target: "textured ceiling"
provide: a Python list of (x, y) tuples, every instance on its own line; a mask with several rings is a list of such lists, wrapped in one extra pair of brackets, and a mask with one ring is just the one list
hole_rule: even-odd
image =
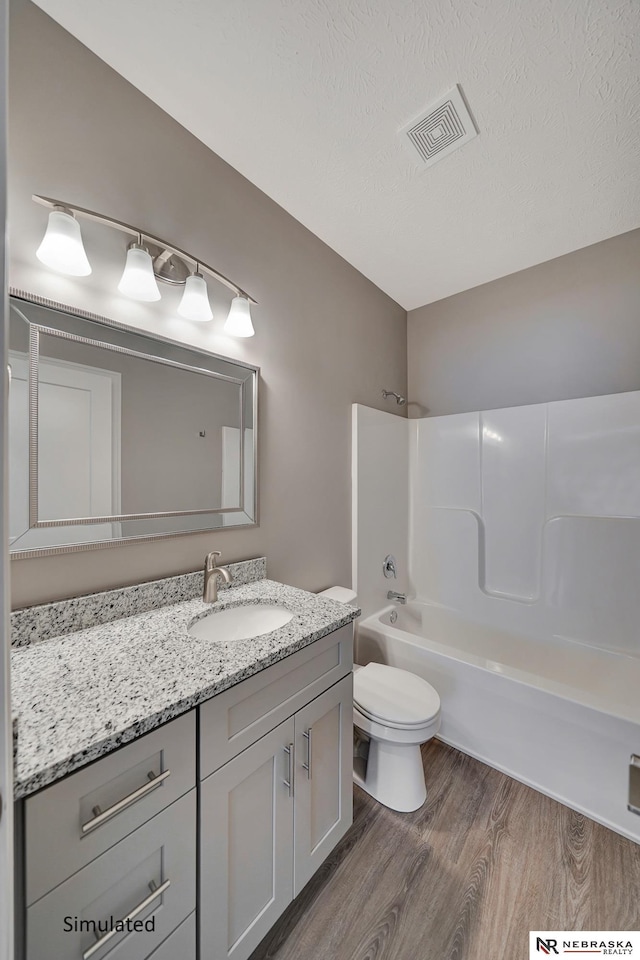
[[(39, 0), (39, 6), (408, 310), (631, 229), (640, 226), (640, 5), (637, 0), (134, 0)], [(398, 131), (456, 83), (461, 84), (481, 134), (431, 168), (422, 168), (399, 138)]]

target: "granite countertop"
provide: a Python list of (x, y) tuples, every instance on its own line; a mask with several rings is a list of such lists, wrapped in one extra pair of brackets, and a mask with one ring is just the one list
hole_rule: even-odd
[[(14, 793), (18, 800), (143, 734), (352, 621), (359, 613), (359, 609), (266, 579), (220, 591), (217, 604), (204, 604), (200, 598), (182, 601), (12, 650), (12, 702), (18, 729)], [(194, 638), (187, 633), (188, 626), (197, 617), (233, 606), (265, 602), (284, 606), (295, 615), (287, 625), (258, 638), (227, 643)]]

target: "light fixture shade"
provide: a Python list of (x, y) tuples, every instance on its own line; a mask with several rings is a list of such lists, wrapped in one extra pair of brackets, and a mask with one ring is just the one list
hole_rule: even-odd
[(153, 264), (150, 254), (142, 245), (134, 243), (129, 246), (124, 270), (117, 288), (120, 292), (134, 299), (144, 301), (156, 301), (162, 298), (153, 272)]
[(208, 297), (208, 290), (204, 277), (197, 271), (186, 279), (185, 289), (178, 310), (178, 314), (187, 319), (198, 322), (206, 322), (211, 320), (213, 316)]
[(45, 235), (36, 253), (37, 258), (43, 263), (52, 269), (60, 273), (72, 276), (86, 276), (91, 274), (92, 270), (84, 249), (80, 227), (72, 214), (59, 209), (53, 209), (49, 215), (48, 223)]
[(236, 337), (251, 337), (255, 334), (251, 318), (249, 300), (245, 297), (241, 296), (237, 296), (232, 300), (229, 313), (224, 326), (224, 333)]

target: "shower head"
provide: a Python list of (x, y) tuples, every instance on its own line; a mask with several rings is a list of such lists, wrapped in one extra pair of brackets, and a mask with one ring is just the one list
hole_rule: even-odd
[(401, 406), (406, 403), (406, 398), (402, 396), (395, 392), (383, 389), (382, 394), (383, 398), (387, 399), (391, 397), (395, 398), (397, 404)]

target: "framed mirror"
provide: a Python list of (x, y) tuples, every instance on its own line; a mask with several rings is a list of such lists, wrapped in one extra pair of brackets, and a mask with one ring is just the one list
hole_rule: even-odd
[(257, 398), (259, 368), (224, 358), (18, 291), (11, 291), (9, 349), (11, 373), (9, 412), (10, 553), (22, 557), (94, 548), (202, 531), (257, 524)]

